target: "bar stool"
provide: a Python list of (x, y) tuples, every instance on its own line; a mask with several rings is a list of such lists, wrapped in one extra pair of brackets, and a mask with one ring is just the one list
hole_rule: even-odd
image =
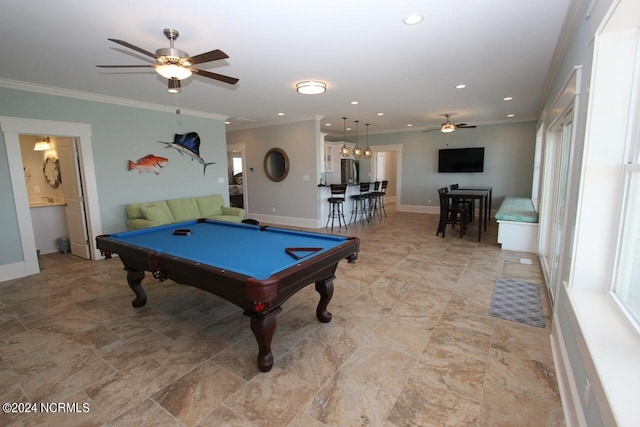
[(381, 182), (381, 186), (380, 191), (377, 191), (375, 195), (377, 200), (377, 207), (379, 214), (381, 221), (382, 219), (382, 214), (383, 212), (385, 217), (387, 216), (384, 201), (386, 193), (386, 190), (388, 186), (388, 180), (384, 180)]
[(369, 217), (372, 218), (378, 214), (379, 204), (379, 199), (378, 194), (380, 193), (380, 189), (381, 181), (376, 181), (373, 183), (373, 187), (369, 194)]
[(354, 202), (350, 220), (350, 222), (354, 222), (358, 220), (358, 215), (360, 215), (360, 219), (363, 223), (365, 218), (369, 223), (369, 207), (370, 195), (369, 190), (371, 183), (367, 182), (368, 183), (360, 183), (360, 190), (359, 194), (351, 196), (351, 198)]
[(344, 216), (343, 209), (343, 205), (345, 201), (346, 192), (347, 186), (346, 184), (330, 184), (331, 193), (331, 197), (327, 199), (330, 205), (329, 213), (327, 221), (325, 228), (329, 226), (329, 222), (331, 219), (331, 229), (333, 232), (334, 221), (336, 217), (339, 221), (339, 225), (341, 228), (343, 221), (346, 230), (347, 228), (347, 224)]

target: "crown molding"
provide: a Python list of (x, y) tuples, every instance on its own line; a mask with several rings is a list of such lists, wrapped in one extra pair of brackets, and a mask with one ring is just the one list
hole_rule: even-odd
[[(157, 111), (174, 113), (176, 108), (157, 104), (144, 102), (98, 94), (67, 89), (0, 78), (0, 87), (43, 94), (51, 95), (96, 102)], [(229, 116), (188, 109), (180, 109), (180, 115), (218, 120), (225, 121)]]

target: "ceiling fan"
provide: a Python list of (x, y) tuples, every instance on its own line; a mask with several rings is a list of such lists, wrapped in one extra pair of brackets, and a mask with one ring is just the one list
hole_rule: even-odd
[(432, 131), (439, 130), (444, 133), (450, 133), (460, 128), (464, 129), (465, 128), (476, 128), (476, 125), (467, 125), (466, 123), (454, 124), (450, 120), (451, 113), (445, 113), (444, 115), (446, 118), (446, 122), (442, 123), (440, 127), (425, 130), (424, 132), (428, 132)]
[(165, 28), (163, 32), (170, 42), (170, 47), (157, 49), (155, 54), (125, 41), (116, 39), (107, 39), (113, 42), (131, 49), (154, 59), (156, 63), (140, 65), (97, 65), (97, 67), (104, 68), (154, 68), (158, 74), (168, 79), (168, 89), (170, 93), (178, 93), (181, 86), (180, 81), (185, 79), (195, 74), (230, 84), (236, 84), (239, 79), (195, 68), (194, 65), (228, 58), (227, 54), (218, 49), (207, 52), (194, 56), (190, 56), (184, 51), (174, 48), (174, 41), (178, 38), (179, 34), (178, 30), (170, 28)]

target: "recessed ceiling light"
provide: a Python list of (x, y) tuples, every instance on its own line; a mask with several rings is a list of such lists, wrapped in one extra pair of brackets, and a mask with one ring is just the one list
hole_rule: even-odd
[(457, 89), (461, 89), (466, 88), (466, 84), (459, 84), (456, 87)]
[(509, 96), (510, 97), (506, 97), (502, 99), (505, 101), (509, 101), (513, 99), (513, 98)]
[(411, 127), (414, 125), (412, 124), (407, 124), (407, 127)]
[(347, 131), (351, 131), (351, 128), (349, 127), (346, 128)]
[(330, 127), (331, 125), (331, 123), (326, 123), (325, 126)]
[(376, 114), (378, 115), (376, 116), (382, 116), (385, 114), (381, 112), (380, 112)]
[(224, 125), (228, 125), (231, 123), (228, 121), (223, 122), (226, 124)]
[(276, 114), (279, 116), (283, 116), (286, 114), (282, 112), (280, 112)]
[(404, 18), (403, 21), (406, 25), (414, 25), (419, 23), (423, 20), (423, 16), (422, 16), (418, 14), (413, 14)]
[(507, 117), (511, 118), (515, 116), (515, 114), (508, 114)]
[(360, 102), (356, 101), (351, 101), (350, 104), (352, 105), (356, 105)]

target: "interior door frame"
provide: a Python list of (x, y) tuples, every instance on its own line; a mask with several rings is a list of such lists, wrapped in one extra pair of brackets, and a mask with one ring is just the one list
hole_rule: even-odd
[(239, 143), (235, 144), (227, 144), (227, 157), (229, 152), (240, 153), (242, 161), (243, 177), (242, 181), (243, 183), (243, 208), (245, 211), (245, 213), (249, 213), (249, 210), (247, 182), (249, 175), (245, 172), (247, 171), (246, 158), (246, 147), (244, 143)]
[[(403, 144), (389, 144), (387, 145), (375, 145), (371, 146), (372, 151), (371, 172), (371, 176), (373, 180), (376, 180), (378, 176), (377, 165), (377, 157), (378, 153), (389, 152), (396, 152), (396, 183), (395, 192), (396, 210), (402, 210), (401, 201), (402, 177), (402, 156)], [(389, 159), (385, 158), (385, 162)]]
[[(29, 206), (27, 190), (23, 170), (23, 163), (20, 150), (19, 134), (38, 134), (76, 138), (79, 161), (80, 175), (82, 180), (88, 236), (90, 242), (102, 233), (102, 229), (92, 147), (92, 136), (91, 125), (87, 124), (0, 116), (0, 129), (4, 138), (19, 230), (22, 247), (23, 261), (4, 267), (0, 267), (0, 281), (36, 274), (40, 272)], [(95, 245), (91, 245), (90, 254), (92, 260), (103, 258)]]
[[(557, 283), (551, 284), (553, 266), (547, 262), (546, 253), (553, 242), (550, 241), (550, 228), (554, 226), (556, 219), (553, 215), (555, 211), (555, 205), (559, 189), (555, 187), (556, 182), (548, 177), (554, 173), (553, 166), (549, 163), (554, 159), (550, 159), (545, 155), (542, 164), (542, 172), (539, 231), (538, 254), (545, 280), (546, 288), (551, 304), (555, 306), (555, 301), (558, 290), (568, 271), (565, 258), (571, 254), (565, 252), (567, 239), (573, 239), (574, 230), (568, 230), (566, 211), (563, 220), (563, 232), (560, 244), (561, 250), (558, 261), (559, 265), (555, 275), (553, 275)], [(568, 174), (567, 178), (565, 200), (571, 200), (575, 184), (572, 180), (571, 173), (574, 168), (575, 155), (577, 114), (580, 110), (580, 94), (582, 66), (576, 66), (568, 78), (563, 88), (546, 114), (543, 123), (544, 130), (543, 150), (546, 154), (549, 144), (562, 144), (564, 127), (559, 126), (571, 113), (572, 117), (573, 129), (568, 146)], [(560, 163), (561, 158), (555, 159)], [(558, 153), (561, 157), (562, 153)]]

